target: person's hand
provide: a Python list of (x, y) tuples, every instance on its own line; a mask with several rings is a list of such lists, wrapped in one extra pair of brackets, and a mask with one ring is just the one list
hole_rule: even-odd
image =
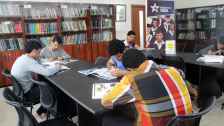
[(110, 109), (114, 108), (113, 107), (113, 103), (108, 101), (102, 101), (101, 99), (101, 103), (105, 108)]
[(57, 60), (61, 61), (65, 59), (62, 57), (57, 57)]
[(54, 61), (58, 59), (54, 57), (53, 57), (51, 57), (47, 60), (52, 61)]
[(110, 73), (114, 76), (119, 76), (119, 70), (117, 68), (113, 67), (110, 68)]

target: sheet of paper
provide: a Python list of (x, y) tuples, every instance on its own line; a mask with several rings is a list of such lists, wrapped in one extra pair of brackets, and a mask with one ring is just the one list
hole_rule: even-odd
[(109, 91), (110, 91), (115, 84), (117, 82), (112, 82), (114, 83), (94, 83), (92, 89), (92, 99), (100, 99)]
[(200, 57), (196, 60), (200, 62), (211, 63), (223, 63), (224, 61), (224, 56), (210, 55), (205, 55), (202, 57)]

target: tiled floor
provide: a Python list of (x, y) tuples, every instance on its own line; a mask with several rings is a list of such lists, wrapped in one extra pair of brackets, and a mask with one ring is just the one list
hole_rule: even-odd
[[(0, 88), (0, 126), (17, 126), (17, 116), (16, 112), (13, 107), (10, 106), (5, 103), (3, 98), (2, 95), (2, 88)], [(222, 102), (224, 102), (224, 97), (223, 97), (219, 99), (218, 100), (214, 109), (206, 115), (203, 118), (201, 122), (201, 126), (223, 126), (224, 124), (224, 109), (222, 112), (221, 108), (220, 110)]]

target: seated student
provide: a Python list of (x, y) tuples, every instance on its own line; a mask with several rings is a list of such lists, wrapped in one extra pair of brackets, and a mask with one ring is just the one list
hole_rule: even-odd
[(110, 58), (107, 63), (107, 66), (110, 70), (112, 74), (113, 75), (119, 77), (120, 77), (126, 74), (127, 71), (126, 70), (122, 62), (122, 58), (124, 50), (125, 50), (125, 46), (123, 42), (119, 40), (115, 39), (116, 40), (113, 40), (109, 42), (108, 51), (111, 57)]
[(154, 42), (150, 43), (149, 47), (151, 48), (155, 48), (155, 49), (160, 51), (163, 52), (165, 51), (165, 44), (163, 32), (159, 30), (159, 31), (156, 32), (155, 38)]
[(218, 40), (214, 45), (211, 45), (199, 51), (199, 53), (203, 54), (218, 55), (224, 55), (224, 36), (221, 36)]
[[(171, 99), (173, 99), (173, 97), (168, 98), (170, 101), (171, 108), (172, 112), (168, 110), (169, 111), (158, 110), (164, 114), (158, 114), (154, 113), (150, 113), (151, 109), (157, 109), (162, 107), (160, 106), (157, 107), (153, 104), (149, 104), (152, 102), (146, 102), (139, 97), (139, 91), (134, 80), (135, 75), (136, 76), (156, 69), (151, 69), (154, 65), (153, 61), (145, 60), (145, 56), (141, 51), (134, 49), (129, 49), (124, 53), (122, 61), (123, 61), (124, 65), (129, 72), (122, 78), (120, 82), (116, 84), (114, 88), (107, 93), (101, 100), (102, 105), (107, 108), (113, 108), (115, 102), (120, 99), (125, 92), (132, 92), (132, 93), (136, 99), (134, 103), (132, 103), (131, 109), (127, 109), (132, 113), (133, 112), (134, 119), (129, 121), (133, 121), (135, 123), (126, 123), (121, 126), (127, 125), (150, 126), (165, 126), (172, 116), (181, 114), (177, 112), (181, 111), (182, 115), (192, 113), (192, 107), (190, 97), (185, 84), (180, 74), (176, 69), (172, 68), (163, 69), (155, 71), (161, 83), (161, 87), (168, 92), (168, 97), (172, 95), (168, 91), (170, 89), (166, 89), (165, 83), (171, 82), (166, 80), (168, 76), (172, 78), (172, 81), (175, 81), (175, 85), (181, 87), (181, 99), (182, 100), (178, 99), (179, 103), (183, 103), (185, 104), (174, 105), (174, 103), (171, 104)], [(104, 115), (103, 120), (103, 124), (109, 126), (109, 125), (113, 126), (114, 125), (118, 126), (121, 122), (113, 121), (113, 120), (118, 117), (124, 118), (121, 113), (118, 114), (110, 113)], [(126, 108), (130, 105), (123, 103)], [(149, 112), (146, 106), (150, 106), (153, 108), (149, 108)], [(153, 114), (155, 116), (149, 116)], [(156, 99), (158, 101), (156, 98), (154, 101), (154, 103)]]
[(128, 48), (139, 48), (139, 47), (136, 43), (136, 33), (133, 31), (129, 31), (127, 34), (127, 40), (124, 41), (125, 46)]
[(48, 59), (48, 61), (61, 60), (66, 60), (71, 58), (63, 49), (63, 38), (60, 36), (56, 35), (54, 36), (53, 36), (52, 40), (48, 46), (42, 49), (40, 55), (42, 59)]
[[(39, 87), (31, 82), (32, 76), (33, 78), (32, 73), (36, 73), (42, 75), (47, 76), (55, 74), (56, 72), (60, 70), (60, 66), (59, 65), (54, 67), (54, 66), (47, 68), (41, 65), (38, 61), (42, 47), (41, 42), (38, 40), (33, 39), (31, 40), (30, 40), (26, 43), (24, 48), (25, 54), (24, 54), (18, 58), (16, 60), (13, 65), (11, 70), (11, 74), (20, 82), (23, 90), (25, 94), (25, 99), (29, 100), (30, 101), (35, 100), (33, 101), (38, 101), (39, 98), (40, 100), (40, 94)], [(37, 111), (38, 116), (39, 115), (40, 115), (44, 112), (45, 112), (42, 107)]]

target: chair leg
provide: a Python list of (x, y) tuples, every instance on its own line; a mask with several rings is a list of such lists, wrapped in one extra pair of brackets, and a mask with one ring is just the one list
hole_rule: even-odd
[(33, 107), (34, 106), (30, 106), (30, 111), (32, 114)]
[(221, 110), (224, 110), (224, 102), (221, 106)]

